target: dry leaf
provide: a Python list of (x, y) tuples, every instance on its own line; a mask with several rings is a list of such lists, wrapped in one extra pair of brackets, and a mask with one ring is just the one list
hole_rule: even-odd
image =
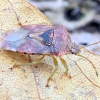
[[(81, 51), (80, 55), (81, 55), (87, 58), (93, 63), (91, 64), (90, 62), (84, 58), (78, 56), (72, 55), (64, 55), (63, 58), (66, 59), (69, 69), (69, 74), (73, 77), (69, 80), (64, 73), (65, 70), (58, 58), (57, 59), (59, 63), (59, 68), (56, 74), (55, 74), (50, 82), (50, 86), (49, 87), (45, 87), (45, 86), (47, 79), (53, 70), (54, 68), (51, 66), (52, 60), (50, 57), (46, 57), (43, 61), (44, 62), (36, 65), (38, 66), (28, 66), (19, 68), (15, 68), (12, 72), (9, 68), (11, 68), (16, 62), (16, 64), (29, 62), (29, 59), (27, 55), (26, 56), (24, 55), (8, 51), (1, 51), (0, 54), (0, 100), (99, 100), (100, 98), (100, 88), (99, 90), (100, 84), (100, 56), (92, 53), (88, 51), (85, 49), (81, 49)], [(24, 0), (3, 0), (1, 1), (0, 2), (0, 41), (2, 38), (2, 34), (4, 34), (7, 30), (12, 29), (15, 27), (19, 27), (21, 23), (22, 24), (42, 24), (40, 23), (49, 24), (51, 23), (48, 20), (40, 11)], [(98, 73), (98, 77), (97, 77), (94, 69), (92, 65), (92, 64), (96, 67), (96, 69)], [(36, 57), (31, 57), (34, 58)], [(46, 63), (48, 64), (43, 64)]]

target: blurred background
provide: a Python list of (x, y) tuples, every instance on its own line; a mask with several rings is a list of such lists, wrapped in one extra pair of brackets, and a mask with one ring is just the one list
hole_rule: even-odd
[[(79, 45), (84, 45), (84, 46), (95, 42), (100, 41), (100, 0), (26, 0), (32, 4), (45, 14), (45, 16), (49, 19), (53, 26), (54, 25), (64, 25), (68, 31), (71, 37), (73, 42), (75, 42)], [(100, 54), (100, 44), (86, 48), (96, 53)]]

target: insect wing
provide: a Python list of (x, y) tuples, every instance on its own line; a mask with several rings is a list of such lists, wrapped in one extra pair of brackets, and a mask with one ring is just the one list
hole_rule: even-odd
[(24, 29), (30, 31), (29, 36), (30, 38), (34, 38), (45, 44), (50, 44), (52, 41), (51, 37), (50, 37), (53, 32), (53, 26), (47, 25), (25, 25), (21, 27)]
[(1, 45), (1, 49), (2, 48), (6, 50), (16, 51), (21, 52), (29, 53), (38, 54), (43, 54), (47, 53), (46, 54), (54, 52), (52, 51), (52, 47), (48, 46), (47, 43), (48, 45), (51, 41), (50, 35), (52, 32), (52, 26), (42, 25), (23, 25), (25, 26), (21, 26), (20, 28), (12, 30), (6, 33), (3, 38)]
[(14, 51), (16, 51), (18, 47), (22, 44), (26, 42), (26, 39), (25, 39), (27, 35), (28, 31), (25, 30), (21, 28), (16, 28), (18, 29), (11, 30), (6, 32), (3, 37), (1, 43), (1, 49), (9, 50)]

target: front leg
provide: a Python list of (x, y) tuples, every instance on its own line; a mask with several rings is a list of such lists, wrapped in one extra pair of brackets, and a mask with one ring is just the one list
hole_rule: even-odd
[(66, 62), (63, 58), (60, 57), (60, 61), (61, 61), (66, 70), (65, 74), (66, 74), (69, 79), (71, 79), (71, 77), (68, 73), (68, 66)]

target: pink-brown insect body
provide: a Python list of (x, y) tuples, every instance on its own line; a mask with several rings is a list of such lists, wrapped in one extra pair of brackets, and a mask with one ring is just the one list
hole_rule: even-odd
[(21, 27), (10, 31), (5, 34), (1, 43), (1, 47), (2, 49), (14, 51), (19, 52), (31, 54), (37, 54), (54, 55), (59, 56), (63, 55), (67, 53), (71, 53), (73, 48), (75, 49), (74, 53), (75, 52), (78, 52), (78, 47), (76, 47), (74, 48), (74, 44), (73, 44), (69, 35), (66, 29), (66, 28), (61, 25), (59, 26), (57, 26), (53, 27), (55, 26), (43, 25), (25, 25), (21, 26)]
[(56, 26), (54, 30), (54, 34), (53, 41), (52, 40), (53, 44), (52, 42), (55, 54), (59, 56), (67, 53), (70, 53), (72, 49), (72, 45), (73, 45), (70, 37), (65, 27), (64, 27), (60, 25), (61, 26)]

